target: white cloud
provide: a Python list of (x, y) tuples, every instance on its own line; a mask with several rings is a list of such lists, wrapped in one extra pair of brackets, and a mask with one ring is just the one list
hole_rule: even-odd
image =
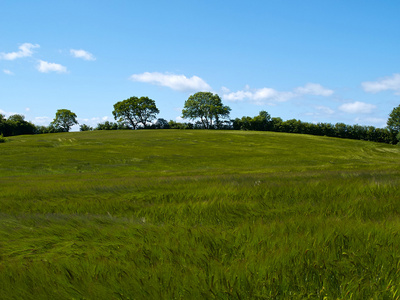
[(194, 76), (188, 78), (184, 75), (164, 74), (156, 72), (150, 73), (151, 72), (146, 72), (141, 74), (134, 74), (129, 78), (133, 81), (143, 82), (163, 86), (168, 87), (174, 90), (186, 92), (201, 91), (212, 91), (211, 87), (202, 79), (200, 77)]
[(96, 60), (96, 59), (93, 55), (93, 54), (81, 49), (79, 50), (74, 49), (70, 49), (70, 54), (74, 57), (79, 58), (83, 58), (81, 59), (92, 61)]
[(241, 91), (227, 93), (222, 96), (225, 100), (234, 102), (238, 101), (242, 101), (247, 99), (257, 104), (263, 105), (265, 101), (280, 102), (284, 102), (292, 98), (293, 98), (294, 94), (290, 92), (280, 92), (275, 90), (271, 88), (251, 89), (246, 85), (245, 90), (239, 90)]
[(311, 95), (322, 96), (326, 97), (331, 96), (334, 92), (333, 90), (327, 89), (322, 86), (319, 84), (312, 83), (308, 83), (303, 87), (299, 87), (295, 89), (295, 92), (298, 94)]
[(28, 107), (26, 107), (25, 110), (26, 112), (30, 112), (28, 111), (32, 110)]
[(350, 103), (346, 103), (340, 106), (339, 109), (340, 110), (346, 113), (357, 114), (355, 113), (367, 114), (372, 112), (376, 107), (376, 105), (366, 103), (357, 101), (356, 102)]
[(364, 119), (368, 122), (369, 122), (377, 124), (381, 124), (381, 127), (385, 127), (387, 122), (387, 119), (381, 118), (368, 118)]
[(308, 112), (303, 115), (305, 115), (314, 117), (327, 116), (331, 115), (335, 113), (335, 111), (329, 107), (325, 106), (315, 106), (316, 111), (312, 112)]
[(10, 117), (9, 116), (17, 114), (16, 112), (7, 112), (1, 109), (0, 110), (0, 114), (2, 114), (6, 116), (6, 117)]
[(19, 49), (20, 50), (16, 52), (4, 53), (0, 53), (0, 59), (9, 60), (14, 60), (18, 58), (27, 57), (28, 57), (32, 56), (33, 52), (32, 49), (41, 47), (37, 44), (36, 44), (25, 43), (18, 47)]
[(364, 82), (363, 81), (362, 86), (365, 92), (375, 93), (388, 90), (394, 90), (396, 95), (400, 95), (400, 74), (394, 74), (390, 77), (386, 77), (381, 79), (377, 81), (369, 82)]
[(12, 71), (5, 69), (4, 68), (3, 73), (4, 73), (8, 75), (14, 75), (14, 73)]
[(378, 128), (382, 128), (386, 127), (386, 125), (387, 119), (379, 118), (367, 117), (369, 118), (355, 118), (354, 122), (357, 124), (363, 124), (369, 126), (372, 124), (376, 127)]
[(45, 117), (35, 117), (33, 121), (34, 124), (43, 125), (47, 125), (53, 120), (49, 117), (43, 116)]
[(221, 90), (223, 93), (229, 93), (230, 91), (227, 87), (223, 86), (222, 85)]
[(324, 106), (317, 106), (316, 109), (320, 112), (324, 114), (331, 115), (335, 113), (336, 112), (332, 109), (328, 107)]
[(83, 118), (78, 118), (78, 122), (81, 124), (85, 124), (90, 126), (95, 127), (100, 123), (102, 123), (106, 121), (110, 120), (108, 116), (103, 116), (105, 117), (101, 117)]
[(258, 105), (271, 104), (278, 102), (285, 102), (291, 99), (304, 95), (314, 95), (327, 97), (332, 95), (333, 91), (325, 88), (318, 84), (312, 83), (307, 83), (304, 87), (300, 87), (296, 88), (292, 91), (278, 91), (274, 89), (265, 87), (258, 89), (252, 89), (247, 85), (244, 90), (240, 90), (235, 92), (231, 92), (226, 88), (224, 87), (221, 89), (224, 93), (222, 97), (226, 100), (235, 102), (238, 101), (242, 101), (246, 99)]
[(59, 64), (54, 63), (50, 63), (45, 61), (40, 60), (39, 63), (39, 65), (37, 67), (38, 71), (44, 73), (52, 72), (65, 73), (67, 72), (67, 68), (66, 67)]

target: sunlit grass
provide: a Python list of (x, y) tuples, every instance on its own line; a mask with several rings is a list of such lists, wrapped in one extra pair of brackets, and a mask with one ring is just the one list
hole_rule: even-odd
[(301, 299), (305, 298), (328, 299), (399, 299), (400, 270), (399, 229), (400, 148), (384, 144), (310, 136), (264, 132), (143, 130), (139, 131), (88, 132), (12, 137), (0, 147), (0, 285), (4, 299)]

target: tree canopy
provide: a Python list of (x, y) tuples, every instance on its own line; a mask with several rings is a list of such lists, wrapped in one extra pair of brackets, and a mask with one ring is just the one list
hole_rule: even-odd
[(199, 119), (204, 127), (204, 128), (209, 129), (217, 127), (221, 124), (221, 119), (225, 118), (229, 118), (229, 114), (231, 110), (231, 108), (222, 104), (221, 98), (216, 94), (209, 92), (198, 92), (191, 96), (185, 101), (184, 108), (182, 111), (182, 116), (183, 118), (192, 120)]
[(155, 101), (147, 97), (142, 97), (140, 98), (136, 97), (132, 97), (122, 101), (117, 102), (114, 106), (113, 114), (115, 119), (119, 122), (123, 123), (135, 129), (141, 124), (144, 128), (150, 122), (156, 118), (156, 114), (158, 114), (159, 110), (156, 106)]
[(78, 121), (76, 120), (77, 116), (76, 114), (67, 109), (61, 109), (57, 110), (56, 115), (54, 119), (51, 124), (57, 131), (69, 132), (72, 126), (78, 124)]
[(31, 134), (35, 133), (36, 129), (36, 126), (32, 123), (25, 120), (25, 116), (18, 114), (16, 114), (9, 116), (7, 120), (4, 115), (0, 114), (0, 134), (4, 135), (5, 136), (9, 136), (25, 134)]
[(400, 132), (400, 105), (396, 107), (395, 107), (390, 114), (387, 123), (388, 128), (392, 131), (399, 132)]
[(233, 121), (233, 129), (238, 130), (255, 130), (260, 131), (271, 130), (273, 126), (273, 122), (271, 117), (269, 113), (263, 110), (264, 111), (260, 111), (259, 115), (252, 118), (248, 116), (247, 117), (243, 116), (241, 119), (237, 118)]

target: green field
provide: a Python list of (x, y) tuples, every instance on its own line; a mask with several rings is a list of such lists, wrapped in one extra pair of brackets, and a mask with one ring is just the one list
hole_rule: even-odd
[(140, 130), (136, 131), (98, 131), (10, 137), (0, 147), (0, 299), (400, 299), (400, 147), (369, 142), (302, 135), (266, 132), (186, 130)]

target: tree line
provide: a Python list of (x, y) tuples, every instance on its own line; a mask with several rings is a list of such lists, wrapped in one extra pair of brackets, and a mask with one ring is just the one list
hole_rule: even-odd
[[(270, 131), (305, 134), (354, 139), (396, 144), (400, 141), (400, 105), (392, 110), (385, 128), (376, 128), (372, 126), (349, 125), (342, 123), (311, 123), (293, 119), (284, 121), (278, 117), (271, 117), (268, 112), (262, 111), (255, 117), (244, 116), (241, 118), (229, 119), (231, 108), (223, 104), (219, 96), (210, 92), (199, 92), (190, 96), (185, 102), (181, 117), (192, 122), (183, 123), (155, 117), (160, 113), (154, 100), (147, 97), (132, 97), (115, 103), (112, 113), (116, 122), (107, 121), (100, 123), (94, 128), (85, 124), (80, 125), (80, 131), (101, 130), (146, 129), (218, 129), (241, 130)], [(7, 118), (0, 114), (0, 136), (8, 136), (26, 134), (35, 134), (61, 132), (68, 132), (73, 125), (78, 125), (76, 114), (67, 109), (61, 109), (56, 112), (54, 120), (47, 126), (37, 126), (25, 120), (24, 115), (13, 115)], [(0, 142), (5, 140), (1, 138)]]

